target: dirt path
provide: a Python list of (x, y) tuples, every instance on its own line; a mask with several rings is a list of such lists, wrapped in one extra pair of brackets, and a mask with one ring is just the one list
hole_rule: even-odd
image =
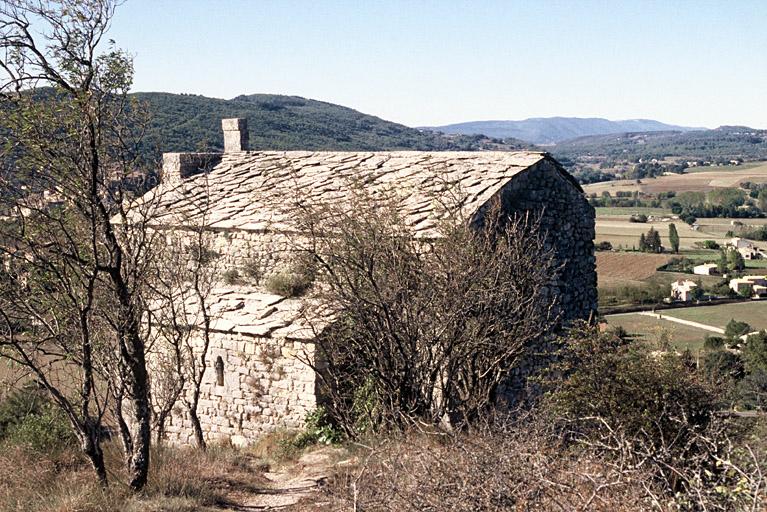
[(721, 334), (725, 333), (724, 329), (692, 321), (680, 319), (666, 314), (649, 312), (645, 311), (646, 312), (639, 312), (638, 314), (681, 324), (694, 327), (716, 333)]
[[(229, 507), (228, 510), (244, 511), (288, 511), (303, 499), (308, 497), (317, 491), (321, 482), (327, 478), (334, 464), (339, 459), (339, 448), (326, 447), (305, 454), (295, 463), (262, 474), (268, 481), (266, 485), (245, 495), (237, 496), (233, 501), (238, 504)], [(316, 510), (322, 510), (321, 505)]]
[[(721, 328), (708, 325), (697, 322), (677, 318), (666, 314), (645, 311), (643, 312), (638, 312), (639, 315), (648, 316), (681, 324), (720, 334), (725, 334), (725, 330)], [(740, 338), (746, 340), (749, 336), (758, 334), (759, 330), (742, 335)]]

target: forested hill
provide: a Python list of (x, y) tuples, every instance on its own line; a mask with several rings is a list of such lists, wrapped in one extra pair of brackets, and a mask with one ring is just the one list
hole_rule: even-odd
[(746, 160), (767, 160), (767, 130), (762, 130), (739, 126), (724, 126), (713, 130), (702, 130), (683, 132), (678, 131), (629, 133), (583, 137), (562, 142), (553, 147), (550, 151), (556, 156), (564, 160), (573, 160), (598, 157), (603, 159), (632, 161), (669, 158), (692, 160), (702, 160), (714, 162), (740, 158)]
[(438, 133), (425, 132), (361, 113), (352, 109), (330, 103), (291, 96), (260, 94), (238, 96), (230, 100), (211, 98), (196, 95), (161, 93), (134, 93), (134, 97), (146, 103), (152, 115), (151, 126), (145, 138), (146, 151), (156, 156), (163, 152), (196, 151), (220, 151), (223, 147), (220, 119), (232, 117), (242, 117), (248, 120), (251, 149), (290, 150), (348, 150), (353, 151), (394, 150), (476, 150), (487, 149), (506, 150), (529, 148), (529, 144), (520, 141), (492, 139), (485, 136), (446, 135)]

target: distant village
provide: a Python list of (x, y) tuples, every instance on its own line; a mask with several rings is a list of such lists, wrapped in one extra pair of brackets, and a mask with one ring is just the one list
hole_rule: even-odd
[[(745, 298), (760, 299), (767, 297), (767, 275), (745, 275), (737, 277), (730, 277), (729, 286), (733, 293)], [(671, 292), (670, 301), (677, 302), (690, 302), (704, 299), (703, 292), (700, 288), (699, 283), (689, 279), (678, 279), (671, 283)], [(750, 241), (739, 237), (734, 237), (726, 244), (725, 251), (737, 251), (744, 260), (755, 260), (767, 258), (767, 252)], [(711, 262), (693, 266), (692, 273), (696, 275), (707, 276), (722, 276), (725, 280), (731, 275), (722, 271), (718, 263)]]

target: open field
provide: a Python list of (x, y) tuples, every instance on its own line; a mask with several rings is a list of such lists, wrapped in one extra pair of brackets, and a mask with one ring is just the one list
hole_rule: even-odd
[(640, 207), (596, 207), (595, 210), (597, 218), (604, 218), (612, 216), (616, 216), (620, 217), (629, 216), (633, 214), (656, 215), (672, 215), (671, 210), (666, 208)]
[(725, 328), (727, 323), (732, 319), (746, 322), (755, 329), (767, 329), (767, 301), (753, 301), (751, 302), (728, 304), (706, 307), (696, 307), (676, 309), (666, 312), (671, 316), (682, 319), (694, 321), (721, 328)]
[(655, 254), (624, 252), (598, 252), (596, 255), (598, 282), (599, 287), (629, 284), (638, 284), (656, 274), (656, 269), (670, 260), (671, 256), (663, 254)]
[[(640, 235), (647, 232), (652, 227), (661, 234), (662, 245), (669, 248), (668, 231), (670, 222), (659, 221), (643, 223), (634, 223), (629, 221), (630, 215), (637, 213), (638, 209), (628, 207), (624, 208), (608, 208), (609, 212), (596, 216), (596, 242), (608, 241), (615, 247), (631, 248), (637, 246)], [(699, 229), (695, 230), (680, 220), (674, 220), (680, 239), (680, 249), (696, 249), (695, 243), (707, 240), (714, 240), (721, 244), (729, 240), (727, 233), (732, 230), (736, 236), (741, 228), (730, 223), (736, 220), (743, 223), (743, 227), (767, 225), (767, 219), (700, 218), (697, 222)], [(756, 245), (767, 246), (766, 242), (755, 242)]]
[[(608, 241), (616, 248), (621, 245), (624, 249), (638, 246), (638, 242), (641, 234), (646, 233), (652, 226), (661, 236), (662, 244), (667, 247), (671, 246), (668, 239), (668, 222), (638, 223), (629, 222), (627, 215), (623, 220), (615, 217), (597, 218), (595, 242)], [(701, 230), (695, 231), (681, 221), (673, 222), (677, 228), (680, 239), (680, 248), (695, 248), (695, 242), (701, 242), (708, 239), (715, 239), (721, 242), (725, 240), (724, 234), (716, 237), (710, 233)]]
[(620, 180), (591, 184), (583, 187), (586, 193), (600, 195), (607, 190), (614, 197), (618, 191), (625, 192), (637, 191), (651, 194), (668, 191), (682, 192), (687, 191), (701, 191), (705, 192), (717, 188), (738, 187), (742, 182), (767, 183), (767, 162), (759, 162), (748, 166), (728, 167), (711, 167), (699, 168), (699, 171), (676, 175), (661, 176), (656, 178), (643, 178), (638, 184), (636, 180)]
[[(658, 343), (663, 336), (670, 342), (672, 346), (680, 350), (689, 349), (695, 351), (702, 348), (705, 337), (712, 334), (711, 332), (693, 327), (679, 324), (634, 313), (609, 315), (604, 318), (610, 326), (622, 326), (633, 338), (638, 340)], [(667, 312), (674, 315), (679, 309)]]

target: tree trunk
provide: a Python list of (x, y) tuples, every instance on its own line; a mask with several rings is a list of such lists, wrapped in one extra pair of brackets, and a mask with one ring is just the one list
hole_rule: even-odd
[(130, 362), (130, 396), (132, 420), (132, 438), (133, 444), (131, 458), (128, 465), (129, 485), (135, 491), (141, 490), (146, 485), (150, 459), (151, 431), (151, 407), (149, 399), (148, 376), (146, 369), (144, 348), (140, 338), (135, 338), (131, 344), (133, 349)]
[(194, 391), (191, 402), (187, 402), (187, 407), (193, 428), (196, 445), (202, 450), (206, 450), (207, 447), (199, 418), (198, 412), (197, 412), (200, 393), (199, 392), (199, 383)]
[(96, 474), (100, 484), (104, 487), (108, 487), (108, 479), (104, 461), (103, 452), (100, 445), (100, 438), (99, 425), (86, 425), (85, 431), (81, 437), (81, 448), (83, 452), (88, 458)]

